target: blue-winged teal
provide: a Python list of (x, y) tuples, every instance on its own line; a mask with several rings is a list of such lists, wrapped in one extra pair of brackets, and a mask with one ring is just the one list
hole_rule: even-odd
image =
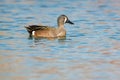
[(47, 26), (39, 25), (33, 25), (25, 26), (25, 28), (26, 28), (30, 35), (30, 36), (37, 37), (55, 37), (53, 38), (58, 37), (62, 37), (66, 36), (66, 31), (64, 27), (64, 24), (67, 23), (74, 24), (74, 23), (70, 21), (66, 15), (60, 15), (58, 18), (57, 22), (58, 24), (58, 28), (51, 27)]

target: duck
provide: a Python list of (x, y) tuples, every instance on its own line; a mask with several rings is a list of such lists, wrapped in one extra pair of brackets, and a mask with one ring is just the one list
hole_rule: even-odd
[(64, 26), (65, 23), (68, 23), (73, 25), (74, 23), (68, 19), (69, 18), (65, 15), (60, 15), (57, 20), (58, 27), (57, 28), (48, 26), (40, 25), (31, 25), (25, 26), (25, 27), (28, 32), (30, 37), (36, 37), (34, 38), (40, 37), (49, 38), (52, 37), (50, 38), (64, 37), (66, 36), (66, 30)]

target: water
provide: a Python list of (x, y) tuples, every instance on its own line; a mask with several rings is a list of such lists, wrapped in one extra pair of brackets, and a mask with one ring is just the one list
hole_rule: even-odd
[[(120, 9), (119, 0), (67, 0), (63, 1), (59, 0), (25, 0), (27, 1), (21, 0), (0, 0), (0, 80), (119, 80), (120, 78), (120, 25)], [(57, 17), (62, 14), (67, 15), (71, 21), (75, 22), (75, 25), (71, 25), (67, 24), (65, 25), (67, 32), (66, 39), (61, 40), (59, 39), (28, 39), (28, 34), (24, 27), (25, 25), (34, 24), (42, 24), (46, 25), (57, 26), (56, 21)]]

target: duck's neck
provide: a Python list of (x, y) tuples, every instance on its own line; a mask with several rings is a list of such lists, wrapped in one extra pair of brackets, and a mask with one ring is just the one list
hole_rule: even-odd
[(65, 24), (58, 24), (58, 30), (57, 28), (58, 32), (58, 33), (65, 30), (64, 25)]
[(60, 36), (65, 36), (66, 34), (66, 29), (65, 31), (64, 25), (58, 25), (57, 34), (58, 38)]
[(58, 29), (64, 29), (64, 24), (59, 24), (58, 22)]

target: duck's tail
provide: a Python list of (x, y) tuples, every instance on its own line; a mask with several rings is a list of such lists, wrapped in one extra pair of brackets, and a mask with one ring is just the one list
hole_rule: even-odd
[(34, 31), (31, 26), (25, 26), (26, 29), (31, 36), (33, 31)]
[(25, 27), (28, 32), (30, 36), (32, 36), (32, 32), (37, 30), (41, 27), (38, 25), (27, 25), (29, 26), (25, 26)]
[(27, 25), (29, 26), (25, 26), (25, 27), (28, 32), (31, 37), (33, 32), (33, 31), (40, 30), (48, 29), (48, 27), (47, 26), (39, 25)]

